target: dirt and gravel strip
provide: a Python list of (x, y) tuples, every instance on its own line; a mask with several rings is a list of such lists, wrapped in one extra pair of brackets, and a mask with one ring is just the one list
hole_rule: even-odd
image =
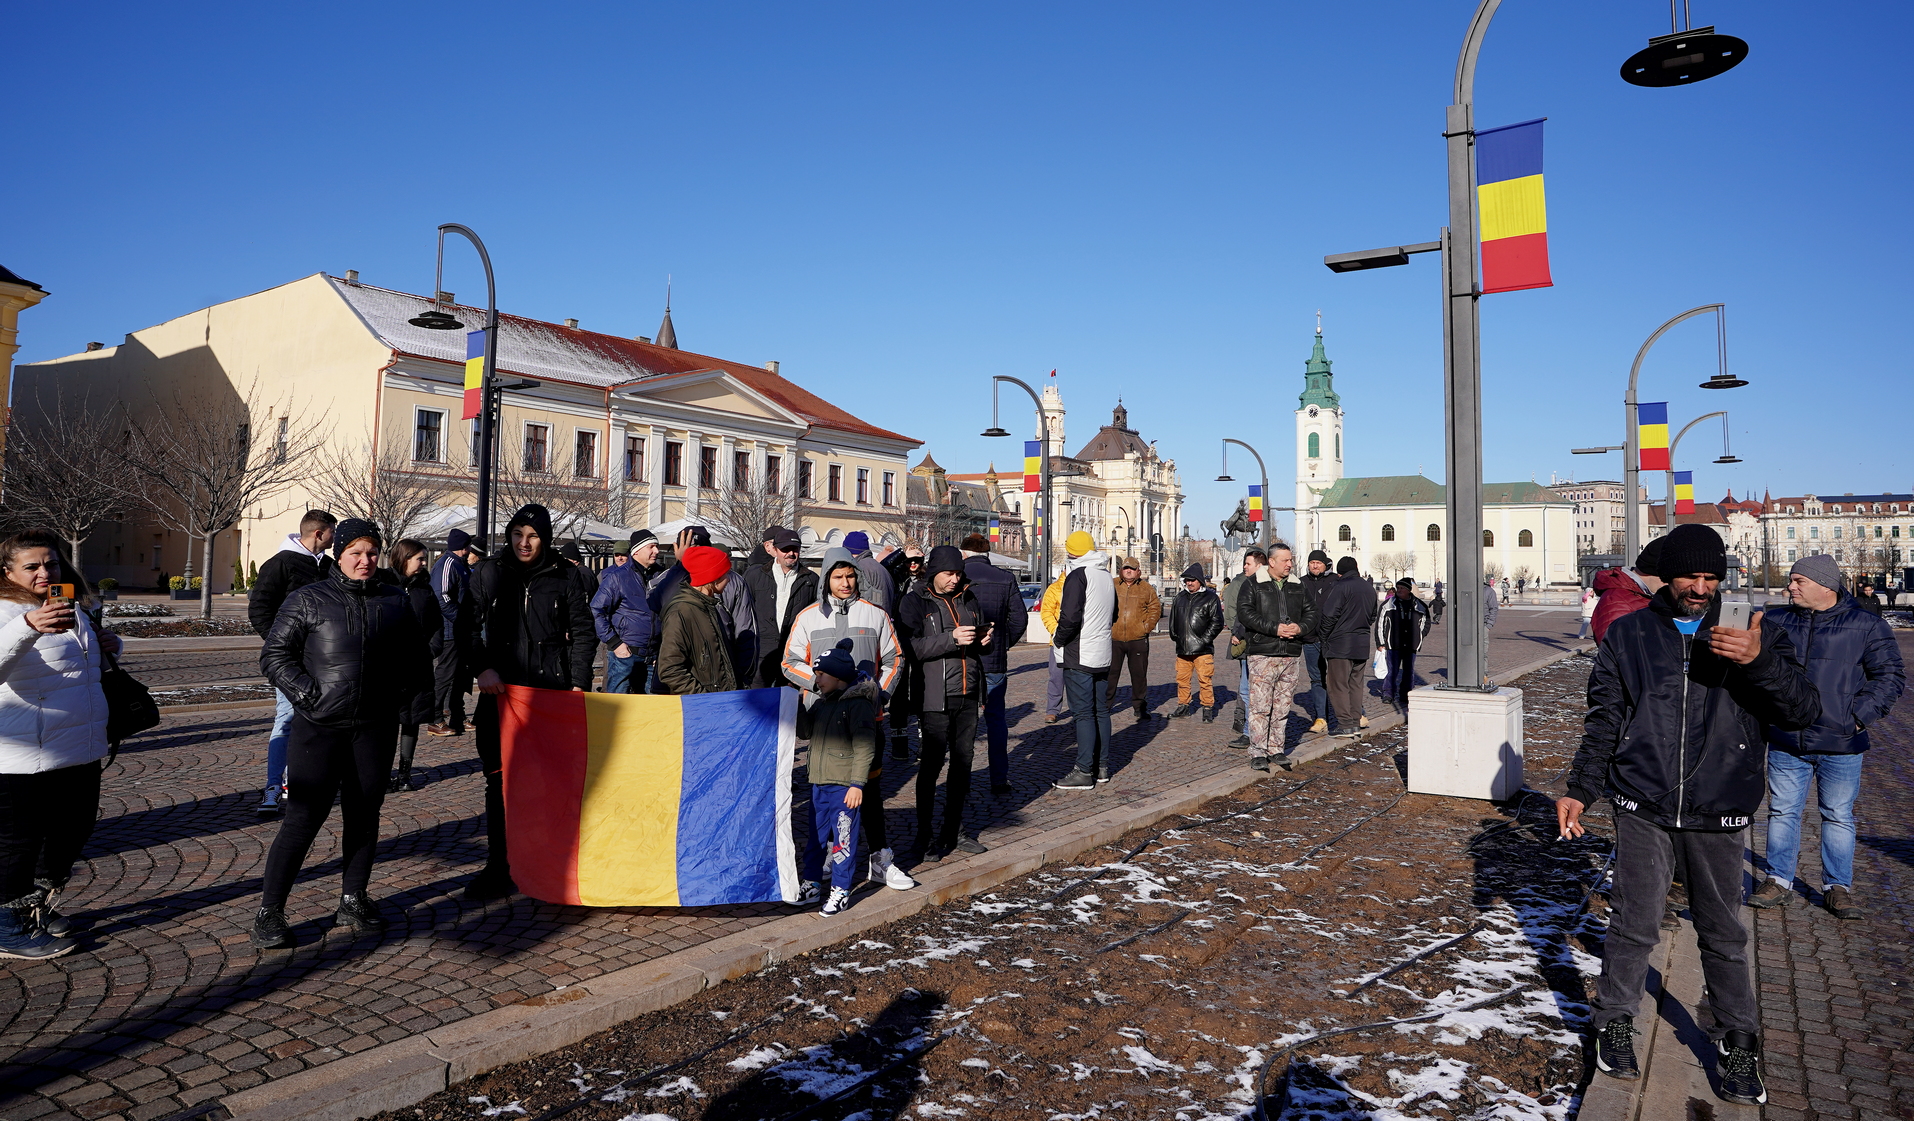
[[(1532, 794), (1510, 807), (1403, 793), (1401, 729), (1210, 803), (1185, 820), (1132, 834), (1071, 866), (1044, 868), (985, 896), (965, 898), (722, 986), (544, 1057), (492, 1071), (387, 1117), (431, 1121), (494, 1117), (620, 1121), (701, 1118), (1000, 1117), (1205, 1119), (1243, 1116), (1264, 1103), (1270, 1115), (1289, 1119), (1400, 1116), (1568, 1118), (1578, 1102), (1583, 1069), (1580, 1039), (1604, 921), (1596, 886), (1607, 863), (1606, 841), (1556, 842), (1547, 801)], [(1587, 661), (1576, 657), (1525, 677), (1528, 785), (1552, 792), (1578, 738)]]

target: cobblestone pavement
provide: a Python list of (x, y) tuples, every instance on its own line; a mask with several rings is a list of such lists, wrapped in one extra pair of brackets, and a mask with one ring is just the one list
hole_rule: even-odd
[[(1812, 886), (1784, 907), (1753, 912), (1769, 1097), (1763, 1116), (1774, 1121), (1829, 1121), (1833, 1119), (1914, 1119), (1914, 995), (1913, 954), (1914, 936), (1914, 699), (1905, 698), (1873, 729), (1857, 807), (1856, 892), (1869, 911), (1862, 921), (1839, 921), (1820, 907), (1819, 820), (1811, 799), (1805, 814), (1796, 887)], [(1903, 659), (1914, 665), (1914, 633), (1898, 631)], [(1765, 850), (1763, 828), (1752, 829), (1756, 850)]]
[[(126, 746), (106, 773), (100, 823), (67, 896), (84, 925), (81, 952), (47, 963), (6, 962), (0, 973), (0, 1121), (71, 1118), (148, 1121), (261, 1082), (728, 934), (790, 912), (783, 905), (623, 910), (560, 907), (518, 897), (484, 906), (464, 905), (455, 893), (484, 858), (481, 786), (469, 739), (426, 739), (420, 744), (414, 791), (389, 797), (373, 889), (394, 925), (381, 939), (353, 939), (331, 929), (330, 914), (338, 891), (337, 816), (320, 836), (288, 908), (299, 946), (261, 955), (247, 940), (265, 850), (277, 826), (255, 816), (269, 712), (179, 714)], [(1004, 844), (1099, 813), (1109, 805), (1242, 765), (1242, 756), (1221, 746), (1231, 735), (1227, 721), (1117, 719), (1113, 744), (1118, 780), (1092, 793), (1056, 792), (1047, 784), (1070, 767), (1074, 745), (1068, 724), (1043, 724), (1044, 663), (1039, 649), (1015, 654), (1009, 696), (1014, 795), (991, 800), (987, 781), (975, 782), (968, 818), (988, 845)], [(1571, 612), (1507, 612), (1490, 646), (1492, 670), (1507, 671), (1565, 646), (1580, 620)], [(902, 848), (912, 831), (911, 765), (885, 768), (892, 836)], [(1174, 675), (1168, 643), (1153, 643), (1151, 699), (1167, 712)], [(1221, 661), (1220, 699), (1232, 700), (1235, 663)], [(1431, 634), (1423, 676), (1439, 666), (1440, 631)], [(220, 652), (201, 664), (179, 672), (223, 673)], [(1370, 715), (1387, 710), (1372, 696)]]
[(255, 648), (204, 652), (129, 651), (121, 660), (124, 668), (152, 690), (224, 682), (263, 682), (259, 669), (259, 651)]

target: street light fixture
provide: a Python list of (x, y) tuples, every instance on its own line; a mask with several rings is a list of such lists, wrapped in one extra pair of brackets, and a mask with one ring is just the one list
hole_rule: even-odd
[(1263, 460), (1259, 453), (1248, 443), (1232, 438), (1224, 438), (1222, 442), (1223, 472), (1216, 481), (1221, 482), (1230, 482), (1235, 480), (1228, 474), (1227, 461), (1227, 449), (1230, 444), (1235, 444), (1247, 450), (1258, 462), (1261, 479), (1261, 490), (1263, 502), (1263, 518), (1259, 524), (1259, 545), (1266, 553), (1270, 545), (1271, 499), (1267, 470)]
[[(1035, 407), (1039, 440), (1039, 458), (1040, 478), (1039, 503), (1046, 507), (1050, 496), (1051, 474), (1046, 420), (1040, 396), (1028, 383), (1008, 375), (997, 375), (992, 378), (992, 397), (993, 419), (991, 427), (982, 432), (981, 436), (996, 438), (1008, 437), (1013, 434), (1002, 428), (999, 419), (999, 388), (1001, 383), (1008, 382), (1022, 388), (1030, 397)], [(1036, 551), (1034, 568), (1040, 584), (1047, 587), (1050, 582), (1050, 557), (1049, 542), (1053, 519), (1047, 509), (1039, 513), (1042, 528), (1033, 545)]]
[[(1629, 57), (1619, 69), (1623, 81), (1643, 87), (1664, 87), (1693, 84), (1721, 74), (1745, 60), (1749, 45), (1741, 38), (1716, 33), (1714, 27), (1676, 29), (1674, 5), (1671, 1), (1671, 34), (1650, 37), (1647, 47)], [(1682, 22), (1687, 22), (1685, 2)]]
[(496, 365), (498, 318), (494, 272), (485, 245), (474, 231), (462, 224), (447, 223), (439, 225), (433, 308), (410, 320), (410, 324), (429, 330), (461, 330), (465, 325), (444, 309), (452, 301), (443, 286), (443, 258), (446, 232), (458, 233), (472, 243), (480, 258), (486, 275), (487, 297), (480, 403), (479, 469), (475, 533), (481, 551), (489, 545), (492, 521), (493, 477), (496, 465), (494, 451), (497, 406)]
[(1717, 323), (1717, 372), (1699, 387), (1707, 389), (1725, 389), (1746, 386), (1748, 382), (1729, 373), (1727, 366), (1725, 324), (1725, 304), (1716, 303), (1690, 309), (1666, 321), (1645, 340), (1632, 363), (1624, 403), (1624, 436), (1625, 532), (1624, 557), (1637, 557), (1643, 544), (1640, 505), (1638, 501), (1640, 462), (1637, 386), (1642, 365), (1652, 346), (1671, 328), (1692, 317), (1714, 312)]

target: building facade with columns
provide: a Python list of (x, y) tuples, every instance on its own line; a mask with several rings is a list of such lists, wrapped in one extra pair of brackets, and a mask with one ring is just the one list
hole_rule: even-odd
[[(775, 362), (755, 366), (679, 349), (667, 314), (658, 343), (500, 313), (497, 366), (500, 382), (537, 381), (537, 386), (503, 392), (496, 454), (517, 491), (542, 490), (586, 512), (598, 537), (690, 517), (715, 526), (736, 520), (735, 543), (755, 547), (754, 534), (782, 514), (814, 540), (834, 540), (858, 528), (877, 538), (903, 520), (909, 455), (921, 442), (855, 416), (782, 375)], [(429, 298), (320, 273), (133, 332), (119, 345), (18, 367), (22, 388), (97, 388), (135, 408), (153, 395), (249, 395), (297, 417), (324, 418), (334, 449), (442, 488), (441, 506), (470, 508), (476, 499), (476, 420), (461, 419), (466, 333), (419, 328), (408, 321), (433, 307)], [(85, 562), (94, 577), (112, 575), (128, 586), (150, 586), (156, 574), (184, 574), (189, 543), (156, 524), (134, 521), (112, 527), (87, 542)], [(221, 535), (208, 583), (217, 591), (229, 587), (234, 556), (244, 569), (271, 556), (314, 498), (295, 485)], [(471, 327), (483, 324), (484, 310), (459, 306), (452, 313)], [(510, 515), (501, 495), (498, 525)]]
[[(20, 312), (37, 304), (45, 297), (46, 291), (39, 285), (21, 277), (0, 264), (0, 406), (11, 402), (12, 358), (18, 350), (18, 316)], [(0, 455), (4, 455), (6, 423), (0, 422)]]

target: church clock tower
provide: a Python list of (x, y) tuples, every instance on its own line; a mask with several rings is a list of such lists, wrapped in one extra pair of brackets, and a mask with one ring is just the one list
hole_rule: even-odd
[(1325, 352), (1319, 317), (1313, 350), (1305, 368), (1305, 384), (1296, 413), (1296, 519), (1297, 545), (1301, 553), (1324, 545), (1325, 539), (1315, 511), (1324, 491), (1343, 477), (1343, 413), (1333, 385), (1332, 364)]

